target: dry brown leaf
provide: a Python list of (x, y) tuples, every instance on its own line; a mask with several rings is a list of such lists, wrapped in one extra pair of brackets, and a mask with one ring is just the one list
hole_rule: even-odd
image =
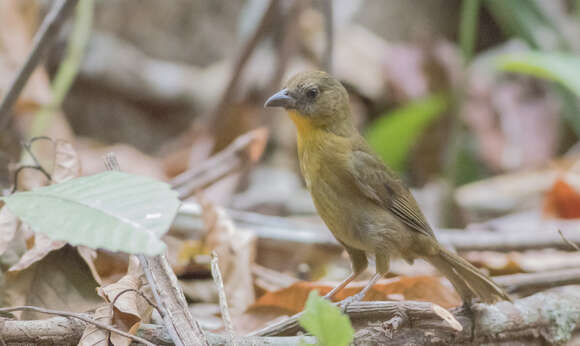
[(58, 250), (65, 246), (67, 242), (58, 240), (53, 240), (47, 236), (41, 233), (36, 233), (34, 237), (34, 243), (33, 247), (28, 250), (20, 259), (18, 263), (12, 266), (8, 271), (14, 272), (23, 270), (29, 267), (33, 264), (41, 260), (49, 254), (50, 252)]
[(14, 214), (9, 211), (7, 207), (3, 207), (0, 211), (0, 255), (6, 251), (10, 245), (12, 240), (15, 237), (16, 233), (20, 226), (20, 222), (18, 218)]
[(251, 271), (251, 266), (254, 262), (256, 250), (256, 237), (255, 233), (244, 230), (236, 229), (232, 221), (223, 209), (215, 206), (207, 201), (202, 201), (203, 214), (203, 218), (205, 226), (208, 230), (204, 245), (210, 251), (216, 251), (219, 259), (219, 266), (221, 270), (224, 282), (224, 286), (230, 309), (233, 315), (240, 314), (255, 301), (255, 296)]
[(81, 170), (80, 161), (78, 155), (73, 146), (70, 142), (63, 140), (55, 140), (55, 155), (53, 172), (51, 176), (54, 183), (61, 183), (70, 179), (80, 176)]
[[(59, 250), (52, 252), (26, 269), (17, 272), (11, 271), (7, 272), (5, 276), (4, 306), (29, 305), (73, 312), (84, 312), (95, 308), (102, 303), (102, 299), (96, 294), (97, 284), (91, 274), (89, 269), (73, 247), (65, 246)], [(34, 312), (22, 312), (22, 318), (29, 319), (46, 318), (46, 315)]]
[[(84, 331), (78, 345), (81, 346), (109, 346), (110, 335), (111, 333), (107, 330), (98, 327), (92, 324), (88, 324), (88, 325)], [(107, 325), (112, 325), (113, 318), (113, 310), (110, 304), (106, 303), (98, 307), (95, 312), (93, 318), (97, 321), (103, 323)]]
[(89, 268), (93, 277), (98, 284), (102, 286), (103, 285), (103, 281), (96, 267), (95, 262), (97, 255), (97, 251), (91, 248), (84, 246), (80, 245), (76, 247), (78, 252), (81, 257), (85, 262)]
[(163, 167), (163, 163), (160, 159), (150, 156), (127, 144), (117, 144), (109, 146), (105, 146), (87, 138), (80, 138), (75, 141), (75, 147), (81, 160), (81, 164), (83, 175), (92, 175), (103, 171), (103, 156), (110, 152), (114, 152), (121, 166), (123, 172), (147, 176), (162, 180), (167, 180)]
[[(117, 282), (106, 286), (99, 289), (99, 294), (108, 302), (112, 303), (114, 307), (113, 321), (115, 326), (122, 330), (130, 332), (132, 331), (136, 332), (139, 325), (142, 321), (148, 321), (152, 312), (152, 308), (149, 304), (140, 294), (136, 292), (141, 290), (143, 286), (143, 282), (141, 278), (142, 274), (137, 258), (131, 255), (127, 274)], [(131, 342), (131, 340), (123, 336), (114, 333), (110, 338), (112, 343), (116, 346), (128, 346)]]
[(580, 218), (580, 193), (571, 185), (560, 176), (554, 183), (551, 189), (547, 193), (544, 203), (544, 214), (557, 218), (570, 219)]
[[(433, 302), (445, 307), (453, 307), (461, 304), (461, 300), (452, 288), (442, 284), (442, 279), (438, 277), (424, 276), (419, 276), (415, 277), (398, 277), (390, 279), (381, 279), (371, 288), (365, 298), (366, 301), (389, 300), (393, 300), (393, 298), (409, 300), (426, 301)], [(301, 281), (296, 283), (289, 287), (275, 292), (269, 292), (259, 298), (249, 311), (263, 307), (277, 307), (295, 313), (302, 311), (310, 290), (318, 290), (319, 294), (323, 295), (329, 292), (335, 285), (330, 283)], [(349, 296), (353, 295), (362, 289), (366, 285), (366, 281), (352, 283), (336, 295), (336, 300), (342, 300)]]

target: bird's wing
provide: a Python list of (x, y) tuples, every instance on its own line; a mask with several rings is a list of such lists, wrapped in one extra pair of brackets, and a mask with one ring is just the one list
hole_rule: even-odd
[(408, 190), (394, 173), (381, 162), (378, 158), (364, 150), (354, 150), (351, 161), (352, 165), (355, 184), (364, 195), (371, 200), (382, 207), (390, 211), (409, 227), (428, 236), (434, 237), (434, 233), (426, 221), (417, 204), (414, 198)]

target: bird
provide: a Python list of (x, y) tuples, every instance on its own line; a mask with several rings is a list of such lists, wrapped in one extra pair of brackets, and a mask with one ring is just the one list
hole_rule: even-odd
[[(511, 299), (498, 285), (463, 258), (447, 249), (440, 244), (413, 196), (401, 180), (373, 151), (354, 125), (347, 91), (339, 81), (324, 71), (305, 71), (292, 76), (280, 91), (268, 98), (263, 107), (281, 107), (285, 109), (296, 127), (297, 147), (300, 170), (318, 213), (336, 239), (344, 248), (349, 256), (352, 269), (352, 273), (330, 291), (325, 297), (331, 299), (368, 268), (368, 260), (374, 256), (376, 272), (361, 291), (345, 300), (348, 304), (362, 300), (373, 285), (389, 272), (389, 264), (392, 259), (402, 258), (410, 263), (419, 258), (426, 260), (450, 281), (466, 306), (476, 299), (489, 304)], [(394, 142), (398, 138), (387, 138)]]

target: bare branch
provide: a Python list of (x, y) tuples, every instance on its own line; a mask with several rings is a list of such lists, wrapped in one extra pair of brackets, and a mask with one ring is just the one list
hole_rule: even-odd
[(213, 278), (218, 290), (219, 298), (219, 304), (221, 313), (225, 326), (228, 336), (228, 343), (234, 346), (238, 345), (235, 339), (235, 334), (230, 315), (224, 286), (218, 262), (218, 258), (216, 252), (212, 250), (211, 257), (211, 270)]
[(15, 306), (17, 307), (0, 308), (0, 312), (8, 313), (15, 311), (31, 311), (60, 316), (69, 317), (75, 318), (109, 331), (124, 336), (133, 340), (140, 343), (151, 346), (156, 346), (147, 340), (120, 330), (109, 325), (100, 322), (93, 319), (85, 314), (62, 311), (48, 309), (32, 306)]
[(259, 128), (244, 134), (235, 139), (230, 145), (223, 150), (202, 163), (198, 166), (183, 173), (174, 178), (171, 182), (172, 187), (179, 192), (179, 198), (183, 200), (189, 197), (198, 191), (207, 187), (219, 180), (246, 167), (260, 158), (265, 146), (267, 135), (267, 130), (263, 128)]
[(66, 18), (73, 8), (77, 4), (78, 0), (59, 0), (52, 8), (45, 18), (35, 36), (32, 50), (10, 86), (0, 105), (0, 130), (5, 129), (9, 122), (10, 118), (9, 116), (11, 108), (18, 98), (30, 76), (40, 61), (47, 49), (55, 40)]

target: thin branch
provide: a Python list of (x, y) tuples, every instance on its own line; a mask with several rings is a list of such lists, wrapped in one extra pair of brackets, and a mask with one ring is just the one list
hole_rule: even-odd
[(257, 161), (261, 156), (265, 147), (267, 135), (267, 130), (263, 128), (259, 128), (239, 136), (227, 147), (201, 164), (175, 177), (171, 182), (172, 187), (178, 191), (180, 200), (186, 199), (198, 191), (207, 187), (229, 175), (238, 171), (250, 164)]
[(11, 193), (15, 193), (17, 191), (18, 187), (18, 178), (20, 173), (25, 169), (33, 169), (42, 172), (42, 170), (39, 166), (33, 165), (22, 165), (17, 168), (14, 173), (14, 183)]
[(575, 251), (580, 251), (580, 247), (572, 242), (564, 236), (563, 232), (559, 229), (558, 228), (558, 232), (563, 241), (570, 246), (570, 248), (574, 250)]
[(228, 336), (228, 344), (235, 346), (237, 345), (235, 334), (229, 311), (225, 290), (221, 273), (218, 262), (218, 257), (214, 250), (211, 254), (211, 271), (213, 278), (218, 290), (220, 311), (223, 319)]
[(325, 35), (326, 43), (325, 48), (322, 59), (322, 66), (324, 70), (331, 74), (333, 70), (333, 60), (334, 38), (334, 25), (333, 4), (333, 0), (324, 0), (322, 4), (323, 8), (325, 24)]
[(47, 49), (56, 39), (64, 21), (77, 3), (79, 0), (59, 0), (52, 8), (45, 18), (35, 36), (32, 50), (10, 86), (0, 105), (0, 130), (5, 129), (10, 120), (10, 111), (13, 105), (17, 100), (30, 76), (40, 61)]
[(126, 289), (125, 289), (118, 293), (112, 301), (110, 306), (114, 306), (117, 300), (124, 294), (130, 292), (134, 292), (143, 298), (149, 305), (157, 310), (162, 317), (162, 313), (157, 305), (155, 304), (146, 296), (140, 291), (136, 289), (130, 288)]
[(229, 104), (231, 104), (233, 100), (236, 88), (238, 84), (243, 71), (249, 59), (261, 40), (267, 32), (268, 28), (276, 14), (279, 3), (279, 0), (271, 0), (261, 19), (252, 35), (244, 45), (234, 64), (231, 77), (227, 85), (217, 106), (214, 111), (210, 120), (212, 124), (211, 128), (216, 129), (218, 125), (223, 119), (223, 115)]
[(495, 282), (506, 289), (506, 291), (511, 292), (538, 290), (560, 286), (576, 284), (580, 284), (580, 269), (576, 268), (570, 268), (544, 272), (532, 273), (525, 273), (506, 275), (493, 277)]
[(31, 138), (28, 142), (23, 142), (22, 145), (40, 171), (42, 172), (49, 181), (53, 181), (51, 176), (43, 167), (39, 161), (36, 156), (32, 151), (32, 145), (35, 141), (42, 140), (47, 140), (51, 141), (52, 144), (55, 145), (55, 143), (53, 139), (49, 137), (45, 136), (39, 136)]
[(47, 314), (75, 318), (94, 325), (98, 327), (123, 336), (131, 339), (136, 342), (151, 346), (155, 346), (156, 345), (145, 339), (128, 333), (118, 329), (95, 320), (83, 314), (64, 311), (53, 310), (32, 306), (15, 306), (17, 307), (0, 308), (0, 312), (6, 313), (16, 311), (32, 311)]

